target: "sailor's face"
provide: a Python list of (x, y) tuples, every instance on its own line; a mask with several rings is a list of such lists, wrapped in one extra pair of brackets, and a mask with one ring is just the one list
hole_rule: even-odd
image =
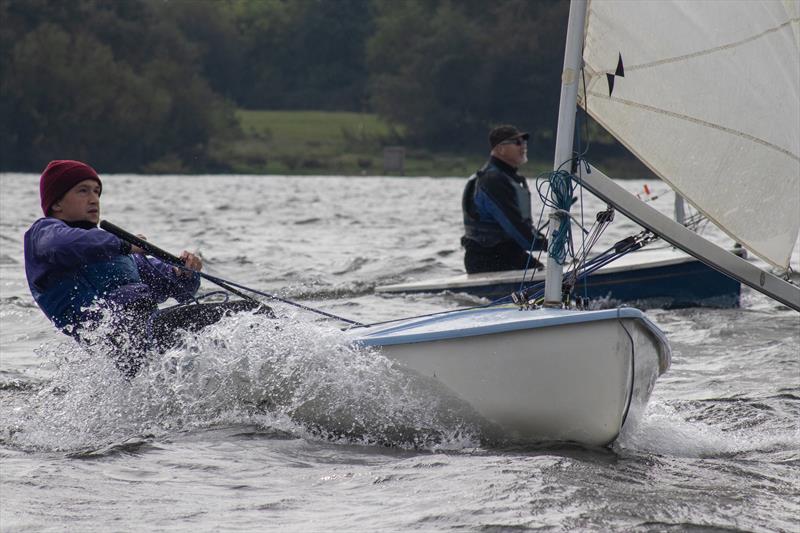
[(63, 197), (53, 204), (51, 211), (54, 217), (65, 221), (72, 222), (87, 221), (95, 224), (99, 223), (100, 217), (100, 197), (102, 189), (99, 183), (92, 179), (87, 179), (73, 186)]
[(503, 142), (498, 145), (500, 158), (512, 166), (517, 168), (527, 162), (527, 141), (521, 137)]

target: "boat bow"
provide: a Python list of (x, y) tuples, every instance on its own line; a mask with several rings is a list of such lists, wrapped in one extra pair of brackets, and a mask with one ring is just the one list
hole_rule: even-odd
[(632, 429), (640, 419), (657, 378), (670, 366), (671, 352), (663, 333), (637, 309), (625, 308), (596, 311), (549, 309), (529, 310), (506, 306), (452, 312), (434, 317), (408, 320), (394, 325), (350, 330), (355, 343), (378, 348), (389, 358), (424, 377), (434, 379), (472, 407), (490, 424), (493, 438), (517, 442), (569, 441), (590, 445), (608, 445), (622, 432)]

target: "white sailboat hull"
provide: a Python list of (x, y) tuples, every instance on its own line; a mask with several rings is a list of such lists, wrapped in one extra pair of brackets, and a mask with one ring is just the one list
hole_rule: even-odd
[(636, 309), (625, 309), (589, 312), (554, 310), (519, 311), (515, 308), (491, 308), (482, 310), (454, 313), (433, 319), (415, 321), (362, 335), (358, 342), (379, 347), (385, 355), (419, 374), (437, 380), (486, 419), (504, 440), (529, 442), (576, 442), (589, 445), (608, 445), (624, 430), (633, 427), (641, 416), (657, 378), (669, 366), (670, 352), (662, 333)]

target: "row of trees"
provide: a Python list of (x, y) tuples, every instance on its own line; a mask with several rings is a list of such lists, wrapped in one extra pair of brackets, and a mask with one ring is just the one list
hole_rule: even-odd
[(553, 0), (153, 0), (0, 0), (0, 168), (7, 170), (37, 170), (56, 155), (89, 159), (108, 171), (136, 171), (166, 158), (177, 158), (190, 170), (224, 170), (210, 155), (209, 144), (215, 139), (230, 139), (239, 134), (235, 108), (340, 110), (378, 113), (406, 132), (406, 142), (436, 150), (461, 151), (485, 149), (485, 133), (490, 124), (510, 121), (532, 130), (542, 148), (548, 150), (557, 111), (560, 72), (568, 3)]
[(551, 153), (550, 139), (556, 122), (568, 6), (567, 2), (508, 0), (489, 2), (484, 0), (436, 1), (379, 2), (375, 18), (375, 31), (367, 42), (370, 102), (376, 112), (406, 127), (415, 141), (450, 150), (473, 150), (486, 147), (487, 128), (492, 124), (510, 122), (531, 130), (536, 141), (530, 149), (544, 148)]

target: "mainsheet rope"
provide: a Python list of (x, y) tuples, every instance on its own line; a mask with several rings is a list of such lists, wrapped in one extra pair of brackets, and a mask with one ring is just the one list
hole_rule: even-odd
[[(305, 305), (299, 303), (282, 297), (262, 291), (225, 279), (210, 275), (206, 273), (204, 277), (210, 281), (217, 283), (226, 284), (236, 288), (248, 291), (255, 294), (311, 312), (330, 318), (342, 321), (355, 326), (365, 326), (365, 324), (343, 317)], [(181, 265), (176, 265), (180, 268), (188, 270), (187, 268)]]

